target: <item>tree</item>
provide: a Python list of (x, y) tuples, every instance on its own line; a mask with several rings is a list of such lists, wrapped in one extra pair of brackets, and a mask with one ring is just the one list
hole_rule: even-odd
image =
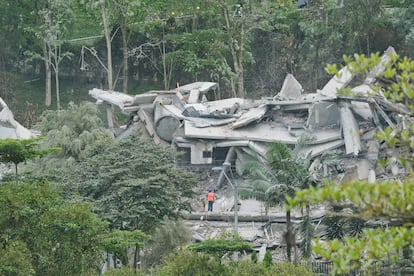
[[(303, 19), (301, 15), (302, 11), (297, 9), (297, 4), (293, 1), (276, 1), (279, 3), (274, 3), (274, 1), (264, 1), (261, 10), (263, 14), (263, 27), (259, 29), (254, 30), (252, 34), (253, 35), (251, 49), (255, 62), (247, 68), (247, 73), (256, 75), (250, 82), (253, 86), (247, 86), (256, 97), (263, 96), (274, 96), (275, 92), (279, 90), (287, 73), (291, 73), (296, 77), (301, 77), (299, 69), (300, 45), (303, 36), (299, 25)], [(301, 83), (304, 80), (300, 79)]]
[[(376, 138), (384, 143), (385, 148), (393, 153), (392, 158), (398, 157), (399, 162), (404, 165), (408, 176), (402, 181), (383, 180), (372, 184), (365, 181), (357, 181), (339, 184), (333, 183), (327, 183), (322, 187), (297, 191), (294, 197), (288, 199), (288, 207), (324, 202), (333, 203), (337, 206), (351, 208), (355, 211), (352, 216), (366, 220), (378, 220), (387, 226), (364, 229), (359, 237), (347, 237), (343, 241), (335, 239), (326, 243), (318, 242), (313, 250), (334, 262), (334, 273), (342, 273), (359, 266), (368, 266), (375, 261), (398, 262), (401, 267), (413, 255), (413, 224), (414, 220), (412, 210), (414, 195), (414, 187), (411, 167), (413, 163), (412, 152), (414, 148), (412, 142), (413, 124), (406, 127), (393, 130), (389, 127), (378, 133)], [(381, 92), (397, 106), (402, 103), (408, 107), (410, 117), (414, 109), (412, 104), (414, 85), (412, 76), (414, 71), (414, 62), (408, 58), (396, 55), (391, 57), (390, 62), (386, 63), (384, 72), (379, 76), (379, 80), (375, 85), (374, 89)], [(357, 74), (366, 74), (381, 61), (377, 52), (369, 57), (362, 55), (344, 58), (347, 65)], [(327, 70), (332, 73), (338, 72), (335, 66), (328, 66)], [(349, 213), (342, 212), (336, 215), (347, 217)], [(387, 163), (386, 159), (380, 163)]]
[(254, 249), (251, 255), (251, 261), (255, 263), (257, 263), (258, 260), (257, 253)]
[(116, 229), (127, 229), (132, 230), (139, 229), (147, 233), (152, 230), (166, 217), (173, 219), (180, 217), (180, 211), (190, 209), (189, 200), (194, 193), (192, 189), (196, 183), (196, 179), (194, 175), (183, 169), (175, 167), (175, 151), (168, 149), (162, 148), (140, 137), (138, 131), (118, 141), (103, 141), (87, 151), (85, 156), (80, 162), (77, 169), (73, 172), (67, 172), (71, 177), (65, 185), (76, 186), (80, 195), (94, 203), (98, 213), (105, 219), (111, 222), (112, 227)]
[(87, 150), (88, 146), (93, 145), (95, 141), (107, 138), (112, 138), (110, 132), (105, 129), (102, 121), (99, 116), (99, 111), (95, 104), (86, 102), (77, 105), (73, 103), (69, 103), (67, 109), (58, 111), (49, 110), (43, 113), (39, 121), (34, 128), (40, 131), (45, 136), (42, 146), (47, 147), (58, 147), (62, 149), (60, 157), (79, 159), (83, 152)]
[(261, 275), (265, 276), (278, 275), (282, 276), (299, 275), (307, 276), (314, 275), (307, 267), (294, 265), (289, 263), (274, 264), (267, 268), (261, 263), (254, 263), (249, 260), (241, 260), (237, 262), (226, 262), (220, 263), (220, 260), (204, 253), (196, 253), (184, 249), (170, 255), (168, 257), (164, 264), (155, 271), (154, 275), (195, 275), (199, 276), (206, 275), (220, 275), (227, 276), (236, 275), (240, 276)]
[(107, 232), (107, 223), (99, 219), (97, 215), (92, 212), (91, 205), (86, 203), (64, 201), (59, 194), (59, 189), (55, 186), (45, 182), (34, 182), (32, 183), (21, 183), (17, 186), (13, 183), (3, 183), (0, 187), (0, 230), (2, 234), (0, 238), (0, 256), (6, 256), (6, 258), (0, 258), (0, 270), (2, 275), (84, 275), (88, 273), (97, 272), (102, 260), (102, 251), (101, 242)]
[(182, 249), (176, 252), (169, 255), (164, 262), (164, 264), (156, 270), (155, 275), (163, 276), (164, 275), (203, 275), (207, 274), (216, 275), (230, 275), (228, 272), (228, 268), (222, 265), (218, 259), (208, 254), (202, 253), (194, 253), (193, 251)]
[(44, 137), (37, 137), (39, 138), (21, 139), (10, 139), (0, 140), (0, 162), (5, 163), (13, 163), (15, 167), (16, 183), (18, 176), (18, 164), (38, 157), (42, 157), (52, 152), (61, 150), (59, 148), (39, 149), (37, 147), (37, 142)]
[(42, 55), (32, 51), (26, 51), (29, 60), (36, 59), (40, 59), (44, 61), (46, 77), (46, 93), (45, 106), (51, 106), (51, 69), (53, 69), (55, 76), (55, 87), (56, 93), (57, 109), (60, 109), (60, 91), (59, 80), (60, 64), (64, 58), (70, 58), (72, 54), (69, 52), (62, 52), (62, 46), (65, 42), (66, 28), (69, 27), (70, 22), (73, 18), (71, 7), (71, 1), (46, 1), (40, 1), (38, 5), (36, 4), (37, 25), (27, 27), (28, 31), (34, 34), (37, 39), (41, 42)]
[[(124, 230), (113, 230), (103, 242), (105, 250), (114, 254), (114, 259), (120, 258), (123, 262), (124, 265), (128, 265), (129, 262), (128, 257), (128, 250), (133, 248), (136, 253), (143, 247), (145, 241), (149, 239), (149, 236), (139, 230), (130, 231)], [(137, 255), (134, 255), (133, 266), (136, 270), (138, 261)]]
[[(309, 163), (309, 158), (301, 156), (299, 151), (306, 138), (302, 138), (293, 152), (287, 146), (279, 142), (272, 143), (267, 153), (267, 160), (259, 157), (254, 158), (246, 162), (242, 165), (242, 169), (253, 180), (245, 186), (240, 188), (243, 197), (255, 197), (264, 200), (267, 206), (272, 206), (285, 203), (288, 195), (292, 196), (296, 190), (306, 188), (317, 183), (310, 175), (308, 171)], [(291, 222), (290, 209), (286, 209), (286, 232), (285, 234), (287, 259), (291, 262), (291, 252), (294, 241), (294, 237)], [(309, 256), (310, 240), (313, 232), (309, 231), (304, 237), (305, 243), (304, 247), (305, 251), (305, 256)], [(309, 219), (306, 230), (312, 227)], [(307, 218), (309, 218), (309, 209), (307, 206)]]
[(232, 252), (241, 252), (253, 249), (252, 248), (252, 245), (246, 242), (244, 242), (239, 238), (235, 237), (231, 238), (222, 237), (217, 239), (211, 239), (203, 241), (202, 242), (193, 244), (188, 247), (191, 251), (197, 252), (201, 252), (211, 254), (215, 256), (220, 259), (225, 255)]
[(149, 268), (158, 265), (160, 265), (166, 256), (174, 252), (178, 248), (186, 245), (190, 242), (191, 238), (191, 233), (187, 226), (180, 220), (176, 221), (165, 219), (161, 225), (157, 226), (153, 232), (149, 241), (145, 245), (143, 251), (144, 255), (141, 261), (144, 268)]
[(273, 263), (273, 259), (272, 254), (269, 250), (266, 250), (266, 252), (264, 256), (263, 263), (265, 266), (265, 267), (269, 268), (271, 267)]
[(25, 243), (19, 240), (10, 239), (3, 247), (0, 251), (0, 274), (5, 275), (17, 275), (21, 276), (28, 275), (36, 275), (32, 265), (31, 260), (31, 255)]
[[(88, 148), (93, 147), (96, 142), (102, 140), (113, 140), (113, 135), (103, 127), (103, 123), (99, 116), (99, 111), (94, 103), (84, 103), (77, 105), (70, 103), (66, 109), (57, 111), (50, 110), (43, 113), (39, 122), (33, 127), (42, 133), (44, 138), (39, 143), (40, 149), (45, 149), (59, 147), (60, 151), (46, 156), (35, 162), (29, 162), (20, 168), (22, 173), (20, 177), (24, 177), (27, 181), (38, 180), (47, 180), (61, 186), (66, 197), (75, 197), (78, 195), (77, 191), (78, 183), (71, 181), (72, 177), (71, 171), (75, 171), (77, 167), (77, 163), (88, 150)], [(71, 185), (66, 185), (69, 181)]]

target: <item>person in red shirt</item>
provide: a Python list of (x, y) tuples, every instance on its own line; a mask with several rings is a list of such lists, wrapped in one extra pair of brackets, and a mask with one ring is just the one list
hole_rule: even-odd
[(213, 204), (215, 200), (215, 194), (213, 190), (212, 189), (208, 189), (207, 199), (208, 203), (208, 211), (212, 212), (213, 210)]

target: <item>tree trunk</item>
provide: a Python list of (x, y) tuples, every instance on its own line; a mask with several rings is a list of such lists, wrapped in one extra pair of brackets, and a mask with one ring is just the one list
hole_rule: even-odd
[(224, 15), (226, 27), (226, 32), (228, 36), (228, 42), (232, 58), (233, 64), (234, 75), (229, 78), (234, 81), (236, 85), (232, 86), (233, 94), (237, 97), (245, 98), (244, 87), (243, 57), (244, 45), (244, 31), (243, 22), (241, 22), (240, 33), (240, 41), (238, 45), (235, 45), (238, 40), (234, 39), (233, 35), (235, 31), (235, 27), (231, 26), (230, 19), (229, 11), (226, 4), (222, 4), (222, 10)]
[(55, 77), (56, 93), (56, 98), (57, 110), (60, 110), (60, 93), (59, 76), (59, 69), (57, 64), (56, 66)]
[[(113, 84), (113, 78), (112, 57), (111, 36), (111, 30), (109, 24), (109, 17), (107, 9), (104, 4), (103, 6), (102, 4), (102, 17), (104, 28), (104, 33), (106, 42), (107, 52), (107, 74), (108, 90), (112, 91), (114, 89)], [(113, 109), (114, 111), (113, 105), (108, 104), (107, 107), (107, 113), (108, 127), (113, 129), (114, 125), (114, 114)]]
[(54, 66), (55, 76), (55, 80), (56, 98), (57, 110), (60, 110), (60, 94), (59, 75), (59, 71), (60, 53), (60, 46), (56, 46), (54, 50), (54, 59), (55, 64)]
[(291, 215), (290, 211), (286, 211), (286, 246), (288, 262), (291, 262), (292, 244), (292, 238)]
[(16, 181), (16, 185), (18, 182), (18, 165), (19, 164), (15, 163), (15, 174), (16, 180), (15, 178)]
[(51, 62), (51, 56), (47, 45), (45, 41), (42, 41), (42, 46), (45, 68), (45, 105), (50, 107), (51, 103), (51, 70), (50, 66)]
[(134, 255), (134, 262), (133, 266), (136, 272), (138, 270), (139, 254), (140, 249), (137, 245), (135, 248)]
[(164, 27), (163, 27), (162, 44), (162, 55), (163, 71), (163, 75), (164, 89), (167, 90), (168, 90), (168, 84), (167, 71), (166, 58), (165, 56), (166, 52), (165, 48), (164, 31)]
[(109, 24), (109, 17), (107, 9), (103, 4), (102, 7), (102, 17), (104, 28), (104, 33), (106, 42), (107, 54), (107, 77), (108, 87), (109, 91), (114, 89), (113, 84), (113, 78), (112, 57), (111, 36), (111, 30)]
[(124, 93), (128, 93), (128, 46), (127, 31), (125, 26), (121, 26), (122, 39), (123, 47), (122, 49), (123, 53), (123, 91)]

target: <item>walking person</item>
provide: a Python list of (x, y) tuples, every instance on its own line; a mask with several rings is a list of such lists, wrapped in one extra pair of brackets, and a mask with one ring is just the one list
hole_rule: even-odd
[(208, 211), (211, 212), (213, 211), (213, 204), (215, 200), (215, 194), (213, 190), (212, 189), (208, 189), (207, 199), (208, 203)]

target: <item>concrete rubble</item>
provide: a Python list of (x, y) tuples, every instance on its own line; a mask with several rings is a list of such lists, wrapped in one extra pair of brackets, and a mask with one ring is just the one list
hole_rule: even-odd
[[(320, 90), (310, 93), (304, 93), (302, 86), (292, 75), (288, 74), (279, 93), (272, 97), (253, 100), (249, 99), (235, 98), (208, 100), (217, 94), (218, 84), (211, 82), (196, 82), (166, 91), (152, 91), (134, 96), (112, 91), (93, 89), (88, 92), (97, 102), (115, 105), (124, 113), (130, 115), (131, 121), (127, 126), (140, 125), (155, 142), (161, 145), (172, 146), (184, 153), (179, 164), (206, 167), (220, 166), (225, 162), (229, 162), (236, 168), (245, 155), (257, 154), (264, 157), (270, 142), (279, 141), (293, 148), (302, 137), (307, 137), (307, 143), (300, 153), (312, 158), (312, 169), (324, 176), (341, 181), (356, 179), (366, 179), (373, 183), (376, 179), (396, 178), (405, 171), (395, 162), (392, 168), (377, 167), (377, 161), (390, 154), (382, 149), (380, 144), (375, 139), (375, 133), (388, 127), (395, 129), (404, 127), (410, 111), (404, 106), (392, 104), (379, 92), (375, 92), (370, 86), (377, 84), (377, 78), (385, 69), (384, 65), (395, 52), (390, 46), (382, 56), (381, 63), (362, 79), (355, 76), (350, 68), (345, 67)], [(256, 236), (266, 236), (263, 224), (258, 223), (255, 229), (251, 229), (251, 240)], [(218, 178), (217, 188), (224, 181), (223, 172)], [(352, 92), (345, 95), (339, 91), (346, 89)]]
[(38, 137), (39, 133), (35, 131), (27, 129), (14, 119), (14, 115), (2, 98), (0, 98), (0, 139), (26, 139)]
[[(292, 147), (304, 136), (309, 139), (301, 154), (310, 155), (316, 166), (325, 175), (335, 175), (339, 180), (351, 177), (374, 180), (381, 177), (384, 172), (376, 169), (376, 162), (384, 154), (374, 138), (376, 132), (388, 126), (392, 128), (403, 127), (404, 118), (409, 113), (406, 107), (391, 104), (379, 93), (372, 90), (370, 86), (376, 82), (376, 78), (384, 69), (384, 64), (380, 64), (370, 72), (361, 83), (354, 81), (355, 77), (349, 68), (345, 67), (320, 90), (313, 93), (305, 93), (303, 88), (293, 75), (288, 74), (280, 92), (274, 97), (255, 100), (236, 98), (209, 101), (219, 85), (211, 82), (196, 82), (166, 91), (152, 91), (134, 96), (117, 92), (97, 89), (90, 90), (89, 94), (100, 103), (115, 105), (124, 113), (130, 115), (132, 121), (127, 125), (141, 124), (152, 139), (160, 145), (172, 146), (185, 153), (180, 161), (184, 165), (192, 165), (213, 166), (220, 165), (226, 160), (235, 164), (245, 154), (258, 154), (265, 157), (268, 144), (274, 141), (282, 142)], [(391, 55), (396, 53), (391, 46), (382, 57), (382, 62), (386, 63)], [(337, 91), (348, 87), (352, 92), (351, 96), (345, 96)], [(357, 163), (362, 165), (363, 169), (354, 167)]]

